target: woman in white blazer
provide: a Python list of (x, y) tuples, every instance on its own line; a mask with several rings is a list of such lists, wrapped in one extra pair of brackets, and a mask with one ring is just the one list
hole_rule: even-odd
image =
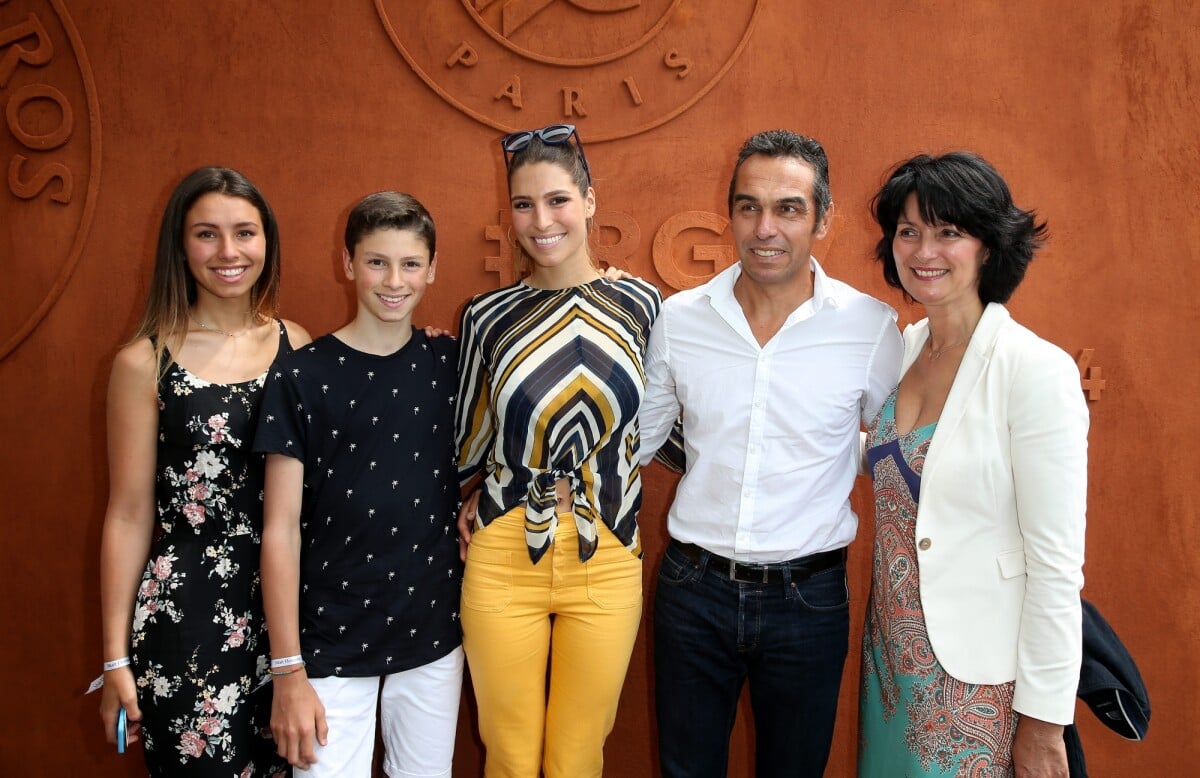
[(926, 308), (927, 318), (906, 329), (902, 380), (868, 431), (868, 461), (875, 484), (876, 529), (871, 593), (863, 644), (863, 685), (860, 706), (860, 776), (1068, 776), (1062, 728), (1072, 721), (1081, 657), (1081, 589), (1084, 542), (1088, 413), (1072, 358), (1012, 320), (1004, 306), (1045, 237), (1046, 225), (1013, 203), (1006, 183), (984, 159), (961, 151), (939, 157), (920, 156), (899, 165), (872, 202), (883, 235), (876, 249), (887, 282)]

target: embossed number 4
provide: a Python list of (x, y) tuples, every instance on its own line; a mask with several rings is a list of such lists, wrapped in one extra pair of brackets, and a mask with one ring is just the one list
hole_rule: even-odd
[(1076, 364), (1080, 372), (1082, 389), (1086, 392), (1088, 401), (1099, 401), (1101, 393), (1106, 387), (1106, 380), (1102, 378), (1101, 367), (1091, 365), (1095, 349), (1083, 349), (1077, 359)]

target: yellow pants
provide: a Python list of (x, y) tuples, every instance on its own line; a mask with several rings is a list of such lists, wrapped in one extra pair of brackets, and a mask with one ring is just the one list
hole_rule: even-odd
[(547, 778), (600, 778), (603, 768), (603, 745), (614, 724), (618, 702), (641, 617), (642, 593), (641, 561), (624, 548), (605, 526), (600, 524), (598, 550), (586, 564), (579, 561), (576, 528), (572, 514), (560, 514), (554, 542), (536, 566), (532, 564), (525, 544), (523, 504), (476, 532), (469, 547), (462, 596), (464, 644), (478, 708), (481, 737), (486, 748), (485, 775), (489, 778), (537, 778), (541, 769)]

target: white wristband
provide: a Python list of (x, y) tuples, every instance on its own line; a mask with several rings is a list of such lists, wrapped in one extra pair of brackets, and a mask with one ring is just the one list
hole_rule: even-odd
[(286, 657), (270, 660), (270, 669), (277, 669), (305, 663), (302, 655), (295, 655)]
[(131, 662), (130, 658), (128, 656), (110, 661), (105, 661), (103, 664), (103, 670), (105, 672), (129, 666)]

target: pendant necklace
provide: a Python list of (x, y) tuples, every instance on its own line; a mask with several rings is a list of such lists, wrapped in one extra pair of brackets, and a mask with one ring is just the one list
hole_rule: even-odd
[(929, 353), (929, 358), (931, 362), (939, 359), (944, 353), (953, 348), (963, 345), (968, 341), (964, 340), (961, 340), (945, 345), (939, 349), (934, 349), (932, 345), (932, 338), (927, 341)]
[(243, 336), (253, 328), (247, 327), (239, 332), (232, 332), (201, 322), (189, 313), (188, 318), (197, 325), (203, 329), (223, 335), (229, 338), (239, 338)]

